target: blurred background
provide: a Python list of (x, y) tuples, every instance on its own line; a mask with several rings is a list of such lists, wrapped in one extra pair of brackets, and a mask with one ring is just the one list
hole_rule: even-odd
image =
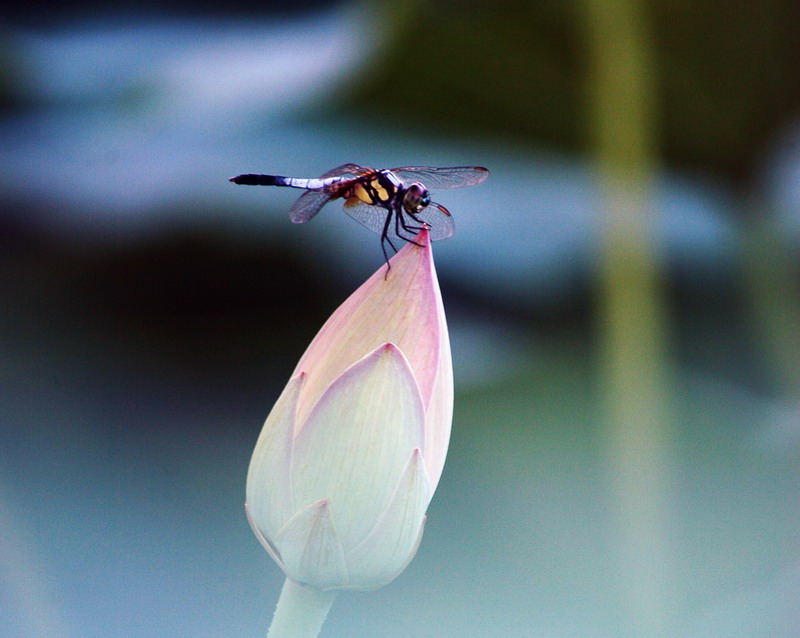
[(434, 194), (455, 214), (457, 233), (434, 248), (453, 344), (457, 400), (451, 450), (417, 558), (395, 582), (377, 592), (340, 594), (322, 636), (427, 637), (792, 637), (800, 635), (799, 463), (800, 429), (798, 254), (800, 247), (800, 14), (795, 3), (779, 1), (585, 0), (578, 2), (407, 0), (400, 2), (112, 2), (31, 0), (2, 10), (0, 72), (0, 636), (12, 638), (264, 636), (284, 578), (250, 533), (243, 511), (245, 473), (260, 426), (308, 342), (336, 306), (383, 263), (379, 240), (331, 205), (304, 227), (286, 218), (296, 191), (233, 186), (226, 178), (245, 171), (312, 177), (347, 161), (375, 166), (479, 164), (493, 171), (483, 186)]

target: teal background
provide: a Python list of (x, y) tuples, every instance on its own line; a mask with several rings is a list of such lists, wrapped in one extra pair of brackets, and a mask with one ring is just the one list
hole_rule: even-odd
[(236, 187), (226, 178), (245, 171), (312, 177), (346, 161), (375, 166), (485, 164), (493, 175), (479, 187), (434, 193), (456, 216), (457, 234), (433, 247), (453, 344), (456, 396), (451, 450), (417, 557), (398, 579), (378, 592), (340, 594), (321, 636), (430, 637), (791, 637), (799, 635), (798, 454), (800, 447), (798, 265), (800, 226), (797, 53), (800, 16), (788, 2), (747, 0), (732, 7), (706, 2), (436, 2), (265, 4), (30, 4), (3, 11), (0, 44), (0, 637), (60, 638), (264, 636), (284, 579), (250, 532), (243, 511), (245, 472), (260, 426), (309, 341), (335, 307), (383, 263), (378, 238), (348, 219), (334, 202), (306, 226), (293, 226), (285, 216), (296, 194), (285, 189)]

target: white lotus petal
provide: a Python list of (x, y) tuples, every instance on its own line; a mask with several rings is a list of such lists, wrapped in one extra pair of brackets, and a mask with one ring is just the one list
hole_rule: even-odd
[(378, 523), (366, 539), (346, 555), (346, 559), (352, 582), (365, 589), (381, 587), (401, 573), (413, 557), (419, 544), (426, 510), (432, 495), (421, 452), (416, 448), (409, 459), (405, 471), (396, 487), (391, 503)]
[(278, 551), (267, 538), (263, 535), (258, 526), (252, 517), (249, 506), (245, 502), (245, 507), (246, 517), (251, 529), (258, 540), (270, 556), (278, 565), (285, 573), (285, 567)]
[(246, 488), (246, 499), (251, 519), (266, 539), (271, 539), (294, 513), (291, 496), (290, 473), (292, 438), (298, 398), (304, 382), (304, 375), (298, 375), (290, 380), (267, 418), (257, 441), (248, 472)]
[(338, 535), (345, 550), (358, 544), (372, 529), (390, 502), (397, 480), (402, 474), (411, 450), (424, 447), (424, 416), (421, 396), (408, 362), (402, 352), (393, 344), (384, 344), (346, 370), (326, 391), (296, 436), (292, 469), (293, 494), (298, 504), (313, 502), (325, 498), (329, 499), (336, 518)]
[(291, 518), (275, 537), (275, 545), (282, 559), (287, 576), (298, 582), (322, 589), (336, 588), (349, 581), (343, 550), (336, 533), (328, 500), (323, 499), (310, 505)]

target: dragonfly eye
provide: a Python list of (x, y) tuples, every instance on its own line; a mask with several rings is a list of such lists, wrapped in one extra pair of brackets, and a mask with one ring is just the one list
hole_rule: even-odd
[(428, 191), (422, 184), (415, 182), (409, 186), (403, 198), (403, 204), (406, 210), (412, 213), (419, 213), (430, 204), (431, 199)]

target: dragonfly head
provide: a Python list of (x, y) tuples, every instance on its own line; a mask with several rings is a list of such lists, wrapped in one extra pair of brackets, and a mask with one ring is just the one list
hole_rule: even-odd
[(419, 182), (414, 182), (407, 188), (403, 198), (403, 206), (406, 211), (413, 214), (419, 213), (430, 204), (431, 200), (429, 191)]

